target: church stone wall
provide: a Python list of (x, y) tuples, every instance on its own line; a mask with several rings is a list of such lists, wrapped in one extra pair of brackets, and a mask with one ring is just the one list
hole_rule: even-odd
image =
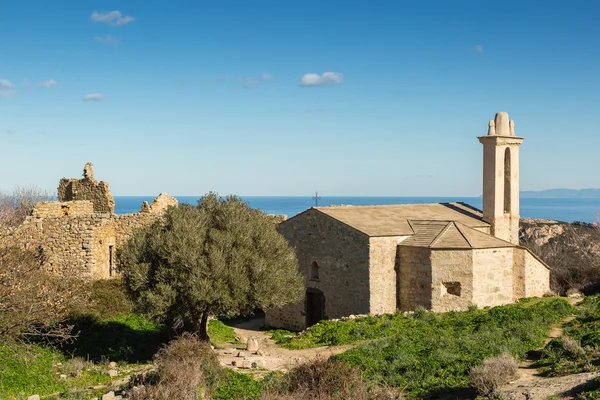
[(389, 237), (371, 237), (369, 240), (369, 254), (370, 258), (369, 273), (369, 281), (371, 294), (369, 310), (371, 314), (394, 313), (397, 309), (397, 283), (396, 262), (398, 249), (398, 245), (409, 236), (391, 236)]
[(513, 254), (514, 248), (508, 247), (506, 248), (481, 249), (473, 250), (473, 304), (480, 307), (501, 305), (510, 303), (514, 301), (513, 292)]
[(432, 279), (431, 272), (431, 253), (430, 249), (426, 248), (407, 246), (400, 246), (397, 258), (397, 286), (399, 289), (399, 304), (396, 306), (402, 311), (411, 311), (420, 306), (430, 309), (432, 301), (431, 294), (431, 285)]
[[(369, 280), (369, 236), (336, 221), (317, 210), (311, 209), (279, 225), (279, 230), (288, 240), (291, 246), (295, 248), (298, 259), (300, 271), (306, 278), (308, 288), (317, 289), (323, 292), (325, 299), (325, 318), (333, 319), (354, 314), (369, 314), (371, 291)], [(300, 330), (305, 328), (306, 311), (304, 300), (302, 302), (277, 309), (267, 310), (265, 323), (269, 326)], [(318, 279), (311, 279), (311, 268), (314, 261), (318, 266)]]
[(473, 270), (474, 258), (474, 254), (473, 250), (432, 250), (431, 255), (431, 273), (432, 277), (431, 290), (431, 310), (439, 312), (466, 310), (472, 303), (474, 288)]
[(525, 287), (524, 297), (541, 297), (550, 291), (550, 270), (527, 250), (518, 248), (514, 251), (522, 251), (524, 255)]

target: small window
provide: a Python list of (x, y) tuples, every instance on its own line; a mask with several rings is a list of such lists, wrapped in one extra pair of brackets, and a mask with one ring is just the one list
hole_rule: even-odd
[(319, 266), (316, 261), (315, 263), (314, 260), (311, 265), (310, 274), (310, 280), (313, 280), (318, 281), (319, 279)]
[(456, 296), (460, 296), (461, 294), (461, 286), (460, 282), (444, 282), (443, 285), (444, 290), (445, 288), (445, 293), (443, 294), (447, 294)]

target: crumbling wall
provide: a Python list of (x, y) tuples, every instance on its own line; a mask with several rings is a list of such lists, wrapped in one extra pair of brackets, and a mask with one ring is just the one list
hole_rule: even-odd
[(145, 203), (140, 213), (123, 215), (113, 215), (114, 201), (106, 183), (94, 180), (91, 163), (87, 163), (84, 172), (84, 180), (62, 179), (59, 186), (59, 201), (37, 203), (23, 224), (10, 233), (13, 242), (39, 252), (41, 264), (51, 272), (60, 275), (74, 273), (86, 279), (103, 279), (117, 276), (117, 267), (116, 253), (135, 229), (153, 222), (170, 206), (178, 206), (177, 200), (163, 192), (150, 204)]
[(83, 179), (67, 178), (61, 179), (58, 188), (58, 201), (62, 202), (80, 200), (87, 200), (91, 201), (95, 212), (102, 213), (108, 213), (113, 214), (115, 202), (107, 183), (102, 181), (98, 182), (94, 177), (92, 163), (88, 162), (84, 168)]

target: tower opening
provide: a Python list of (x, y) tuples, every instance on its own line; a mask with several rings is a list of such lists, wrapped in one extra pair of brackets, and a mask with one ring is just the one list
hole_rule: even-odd
[(510, 149), (508, 146), (505, 150), (504, 161), (504, 213), (511, 213), (511, 192), (512, 188), (511, 181), (511, 158)]

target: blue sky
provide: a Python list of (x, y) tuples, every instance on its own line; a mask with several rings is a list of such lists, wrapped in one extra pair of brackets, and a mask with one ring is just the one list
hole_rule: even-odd
[(93, 161), (97, 178), (108, 181), (114, 195), (153, 195), (163, 191), (176, 195), (196, 195), (211, 191), (249, 195), (309, 195), (316, 190), (325, 195), (474, 196), (481, 194), (482, 149), (476, 137), (487, 133), (487, 123), (497, 111), (509, 111), (518, 135), (526, 137), (521, 149), (521, 188), (527, 189), (600, 187), (600, 45), (599, 2), (593, 1), (246, 1), (95, 1), (0, 0), (0, 189), (9, 190), (18, 184), (34, 184), (53, 192), (61, 177), (79, 177), (86, 161)]

